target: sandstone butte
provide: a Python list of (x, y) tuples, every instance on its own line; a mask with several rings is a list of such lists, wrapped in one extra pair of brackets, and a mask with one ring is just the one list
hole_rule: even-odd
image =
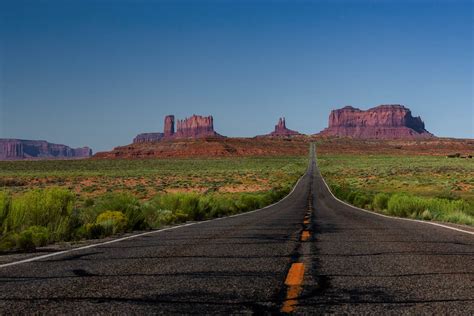
[(65, 145), (49, 143), (49, 142), (41, 140), (2, 139), (0, 140), (0, 160), (11, 160), (34, 159), (65, 159), (84, 158), (88, 158), (92, 156), (92, 151), (89, 147), (73, 148)]
[(329, 126), (318, 134), (322, 136), (335, 136), (368, 139), (372, 138), (379, 139), (400, 139), (431, 138), (435, 136), (425, 129), (424, 123), (420, 117), (413, 117), (410, 110), (402, 105), (380, 105), (367, 110), (362, 110), (349, 106), (331, 111), (329, 118)]
[(164, 120), (164, 128), (163, 132), (143, 133), (138, 135), (134, 138), (133, 143), (142, 143), (155, 142), (163, 140), (184, 139), (196, 139), (209, 137), (224, 138), (224, 137), (214, 131), (213, 120), (213, 116), (208, 116), (206, 117), (198, 115), (194, 115), (188, 118), (181, 120), (177, 120), (176, 125), (176, 132), (175, 129), (175, 119), (174, 115), (167, 115)]
[(286, 126), (286, 122), (284, 117), (281, 117), (275, 127), (274, 131), (270, 133), (265, 135), (257, 136), (258, 137), (288, 137), (300, 135), (303, 135), (298, 132), (287, 128)]

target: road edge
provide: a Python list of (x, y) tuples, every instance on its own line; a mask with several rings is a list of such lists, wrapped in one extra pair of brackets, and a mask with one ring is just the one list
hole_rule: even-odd
[(318, 172), (322, 180), (332, 197), (341, 203), (346, 205), (353, 209), (382, 217), (391, 219), (407, 221), (415, 222), (425, 224), (436, 226), (471, 235), (474, 235), (474, 231), (463, 230), (463, 229), (453, 227), (435, 222), (429, 221), (399, 217), (386, 215), (354, 206), (346, 202), (341, 200), (335, 196), (329, 187), (321, 173), (318, 165), (317, 167)]

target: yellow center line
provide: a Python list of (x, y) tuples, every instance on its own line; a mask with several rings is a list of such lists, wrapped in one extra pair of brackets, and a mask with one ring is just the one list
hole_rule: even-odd
[(280, 312), (289, 313), (293, 312), (297, 303), (297, 299), (301, 291), (301, 286), (303, 281), (304, 275), (304, 263), (293, 263), (290, 268), (284, 284), (288, 286), (286, 298)]
[(310, 236), (310, 232), (305, 230), (304, 232), (303, 230), (301, 237), (301, 241), (306, 241), (308, 240)]
[(305, 219), (303, 223), (303, 224), (307, 225), (305, 224), (310, 224), (310, 223), (309, 219)]

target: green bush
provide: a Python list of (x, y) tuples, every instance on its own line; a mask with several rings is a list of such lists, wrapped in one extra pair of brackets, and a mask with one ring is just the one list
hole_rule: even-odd
[(31, 231), (29, 231), (25, 230), (20, 233), (15, 235), (16, 243), (16, 248), (22, 250), (33, 250), (35, 249), (35, 245), (33, 241), (33, 235)]
[(361, 208), (368, 208), (368, 206), (370, 206), (372, 202), (372, 197), (369, 195), (364, 193), (358, 192), (356, 192), (353, 198), (353, 205), (354, 205)]
[(373, 208), (376, 210), (382, 211), (387, 209), (388, 205), (388, 201), (390, 197), (390, 195), (385, 193), (378, 193), (374, 196), (373, 201)]
[(349, 203), (353, 203), (352, 202), (355, 196), (355, 194), (354, 190), (350, 188), (347, 184), (343, 183), (340, 185), (334, 184), (330, 185), (331, 190), (336, 197)]
[(39, 247), (47, 245), (50, 239), (50, 235), (48, 230), (46, 227), (38, 226), (32, 226), (30, 227), (21, 233), (31, 233), (31, 236), (33, 244), (37, 247)]
[(470, 215), (470, 204), (462, 200), (455, 200), (435, 198), (422, 198), (413, 196), (406, 194), (396, 194), (391, 196), (388, 202), (388, 213), (396, 216), (438, 220), (471, 225), (474, 223), (474, 216)]
[(89, 223), (85, 225), (85, 231), (84, 235), (86, 238), (97, 239), (103, 237), (105, 234), (105, 230), (103, 226), (99, 224), (93, 223)]
[(181, 221), (185, 218), (191, 220), (202, 220), (206, 218), (207, 214), (206, 212), (207, 210), (206, 200), (199, 195), (195, 193), (168, 193), (166, 194), (160, 194), (155, 197), (152, 202), (155, 208), (161, 210), (167, 210), (172, 211), (176, 218), (175, 220)]
[(369, 193), (362, 192), (353, 189), (345, 185), (331, 185), (331, 190), (338, 198), (358, 207), (377, 210), (394, 216), (414, 218), (428, 220), (435, 220), (451, 222), (470, 225), (474, 225), (474, 210), (473, 205), (464, 200), (456, 199), (454, 195), (444, 194), (445, 198), (425, 198), (414, 196), (404, 193), (399, 193), (391, 195), (386, 193), (378, 193), (373, 196)]
[(166, 225), (185, 222), (189, 220), (202, 220), (229, 215), (261, 208), (279, 200), (291, 190), (290, 185), (274, 188), (268, 191), (248, 193), (221, 193), (214, 191), (205, 194), (189, 193), (168, 193), (160, 194), (148, 202), (141, 202), (131, 194), (125, 193), (108, 193), (94, 200), (88, 199), (78, 204), (80, 208), (74, 208), (75, 196), (72, 192), (62, 189), (35, 189), (13, 197), (8, 192), (0, 192), (0, 219), (3, 231), (3, 235), (0, 240), (0, 249), (10, 249), (15, 248), (27, 250), (42, 246), (54, 241), (89, 238), (99, 238), (133, 229), (156, 228)]
[(222, 194), (222, 195), (215, 194), (211, 197), (209, 207), (210, 205), (210, 210), (209, 217), (212, 218), (220, 217), (235, 214), (239, 211), (236, 205), (235, 200), (230, 196)]
[(0, 250), (4, 251), (5, 250), (10, 250), (15, 248), (16, 246), (16, 239), (17, 235), (12, 233), (6, 233), (8, 234), (3, 234), (0, 238)]
[(137, 229), (142, 229), (146, 227), (145, 219), (142, 210), (142, 206), (139, 200), (131, 194), (127, 193), (108, 193), (101, 197), (100, 197), (95, 206), (94, 209), (97, 214), (101, 213), (105, 211), (116, 211), (121, 212), (126, 215), (127, 219), (127, 228), (132, 230)]
[(236, 206), (239, 210), (243, 212), (252, 210), (260, 208), (262, 205), (261, 200), (262, 202), (262, 198), (252, 194), (244, 193), (239, 196), (236, 202)]
[(127, 218), (122, 212), (118, 211), (105, 211), (98, 216), (96, 220), (96, 224), (102, 226), (106, 235), (114, 234), (125, 231), (127, 227)]
[(0, 191), (0, 227), (4, 226), (3, 225), (3, 223), (7, 217), (9, 213), (11, 204), (11, 195), (6, 192), (4, 192)]
[(389, 214), (402, 217), (415, 217), (419, 214), (426, 210), (426, 203), (421, 199), (416, 197), (410, 196), (403, 194), (394, 194), (389, 200), (387, 204), (387, 209)]
[(433, 217), (430, 211), (428, 210), (424, 210), (426, 211), (423, 211), (421, 215), (421, 219), (426, 220), (431, 220)]
[(146, 209), (145, 207), (144, 215), (147, 226), (151, 228), (158, 228), (164, 225), (168, 225), (174, 223), (177, 219), (176, 215), (174, 215), (172, 211), (168, 210), (164, 210), (156, 209), (151, 207), (147, 207)]
[(31, 226), (39, 226), (46, 227), (51, 234), (54, 241), (58, 240), (62, 240), (66, 238), (69, 231), (69, 221), (73, 209), (75, 197), (73, 193), (65, 189), (53, 188), (43, 190), (39, 189), (29, 191), (12, 199), (11, 206), (4, 222), (4, 231), (12, 231), (21, 232)]

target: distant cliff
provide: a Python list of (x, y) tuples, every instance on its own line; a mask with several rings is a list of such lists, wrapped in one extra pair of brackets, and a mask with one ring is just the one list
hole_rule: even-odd
[(347, 106), (341, 109), (337, 109), (332, 111), (329, 117), (329, 126), (319, 134), (321, 135), (332, 136), (343, 136), (357, 138), (399, 139), (408, 138), (426, 138), (434, 136), (426, 130), (423, 122), (420, 117), (413, 117), (409, 109), (401, 105), (381, 105), (364, 111), (351, 106)]
[(175, 119), (174, 115), (166, 115), (164, 122), (164, 128), (163, 133), (156, 132), (150, 133), (143, 133), (138, 135), (134, 138), (133, 143), (156, 142), (161, 140), (184, 139), (195, 139), (207, 137), (224, 137), (214, 131), (213, 120), (213, 116), (202, 117), (204, 116), (195, 115), (176, 122), (176, 132), (175, 129)]
[(9, 139), (0, 139), (0, 160), (11, 160), (34, 159), (75, 158), (87, 158), (92, 156), (92, 151), (89, 147), (77, 148), (72, 148), (65, 145), (49, 143), (49, 142), (41, 140), (31, 140)]

